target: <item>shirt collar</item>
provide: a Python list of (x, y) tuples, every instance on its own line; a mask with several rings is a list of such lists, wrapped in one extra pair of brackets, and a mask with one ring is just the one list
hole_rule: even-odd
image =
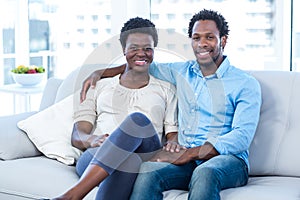
[(216, 74), (218, 78), (222, 78), (226, 72), (230, 67), (230, 63), (228, 58), (226, 57), (228, 56), (223, 56), (223, 61), (219, 67), (218, 68), (216, 72)]
[[(217, 77), (218, 78), (222, 78), (228, 69), (229, 69), (230, 65), (229, 59), (224, 54), (223, 59), (223, 61), (219, 67), (218, 68), (215, 74), (213, 75), (208, 76), (207, 78)], [(192, 64), (191, 69), (192, 71), (198, 74), (202, 77), (204, 77), (200, 69), (200, 67), (197, 61), (196, 61)]]

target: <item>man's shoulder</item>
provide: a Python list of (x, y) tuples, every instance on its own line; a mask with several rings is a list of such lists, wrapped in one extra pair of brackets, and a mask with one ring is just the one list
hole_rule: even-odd
[(260, 87), (259, 81), (250, 73), (247, 71), (236, 67), (231, 65), (228, 69), (227, 71), (225, 80), (228, 80), (230, 84), (231, 83), (234, 83), (234, 85), (239, 85), (242, 87), (236, 87), (239, 88), (255, 88), (259, 89)]
[(156, 61), (151, 64), (152, 67), (169, 67), (171, 69), (176, 69), (177, 67), (181, 69), (183, 68), (181, 67), (187, 66), (185, 67), (192, 66), (197, 63), (195, 60), (188, 60), (186, 61), (170, 62), (158, 62)]
[(250, 72), (249, 74), (249, 71), (242, 69), (236, 67), (231, 65), (230, 68), (230, 73), (232, 76), (239, 77), (247, 79), (255, 79), (253, 75), (252, 76)]

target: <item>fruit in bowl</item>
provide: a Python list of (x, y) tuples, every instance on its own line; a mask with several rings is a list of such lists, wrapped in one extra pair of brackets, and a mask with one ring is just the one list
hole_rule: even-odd
[(28, 67), (23, 65), (19, 65), (18, 67), (11, 70), (12, 74), (12, 76), (15, 82), (23, 86), (33, 86), (38, 84), (41, 83), (44, 77), (45, 73), (45, 69), (42, 67), (34, 66), (30, 66)]

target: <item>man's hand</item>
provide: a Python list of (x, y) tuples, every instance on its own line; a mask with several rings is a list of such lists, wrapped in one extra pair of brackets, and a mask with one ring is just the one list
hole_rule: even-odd
[(93, 89), (96, 85), (97, 81), (98, 81), (103, 78), (106, 78), (115, 76), (119, 74), (123, 73), (126, 67), (126, 63), (122, 65), (117, 67), (106, 69), (102, 69), (94, 71), (91, 75), (86, 78), (83, 83), (82, 86), (80, 94), (80, 102), (82, 102), (86, 99), (86, 95), (88, 90), (91, 86)]
[(179, 152), (174, 151), (176, 152), (167, 151), (163, 149), (150, 159), (150, 161), (155, 162), (168, 162), (176, 165), (180, 165), (185, 164), (193, 160), (207, 160), (215, 156), (219, 155), (218, 151), (209, 143), (207, 141), (204, 145), (196, 147), (185, 149), (187, 148), (181, 148)]
[(171, 163), (177, 165), (181, 165), (189, 162), (191, 159), (186, 155), (187, 149), (182, 149), (178, 152), (173, 152), (162, 150), (159, 152), (154, 156), (150, 159), (150, 161), (155, 162), (166, 162)]
[(101, 75), (103, 74), (104, 70), (97, 70), (95, 71), (89, 76), (85, 79), (82, 85), (82, 88), (80, 94), (80, 102), (83, 102), (86, 98), (86, 94), (88, 90), (90, 87), (93, 88), (96, 86), (97, 81), (101, 79)]

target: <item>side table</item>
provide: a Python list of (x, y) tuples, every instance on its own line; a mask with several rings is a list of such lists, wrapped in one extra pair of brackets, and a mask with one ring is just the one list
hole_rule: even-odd
[(16, 113), (16, 96), (19, 95), (23, 96), (24, 98), (24, 107), (25, 112), (31, 111), (31, 95), (35, 94), (39, 94), (43, 92), (45, 85), (46, 84), (41, 83), (41, 84), (34, 86), (24, 86), (17, 84), (11, 84), (0, 86), (0, 92), (11, 93), (13, 94), (14, 112), (15, 115)]

